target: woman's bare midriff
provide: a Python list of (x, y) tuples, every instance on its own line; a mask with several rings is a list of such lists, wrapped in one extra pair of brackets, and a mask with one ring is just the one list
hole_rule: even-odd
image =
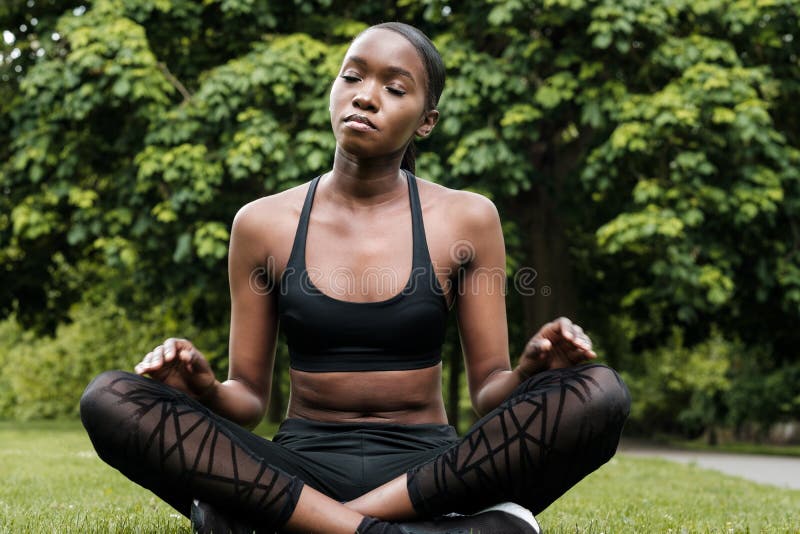
[(441, 364), (424, 369), (396, 371), (344, 372), (325, 372), (319, 373), (291, 370), (291, 396), (287, 416), (325, 422), (376, 422), (406, 424), (447, 423), (441, 390)]

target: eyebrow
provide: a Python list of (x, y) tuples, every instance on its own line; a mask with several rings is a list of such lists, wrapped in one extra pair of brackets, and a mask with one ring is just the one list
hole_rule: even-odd
[[(385, 70), (391, 73), (407, 77), (413, 81), (415, 80), (411, 72), (407, 70), (397, 66), (388, 66)], [(367, 67), (368, 65), (368, 61), (360, 56), (350, 56), (346, 59), (362, 66)]]

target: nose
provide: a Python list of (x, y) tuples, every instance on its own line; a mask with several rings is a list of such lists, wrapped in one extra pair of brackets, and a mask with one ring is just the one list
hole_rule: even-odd
[(363, 82), (359, 87), (354, 96), (352, 102), (353, 106), (359, 109), (367, 111), (378, 111), (378, 98), (375, 94), (375, 84), (373, 83)]

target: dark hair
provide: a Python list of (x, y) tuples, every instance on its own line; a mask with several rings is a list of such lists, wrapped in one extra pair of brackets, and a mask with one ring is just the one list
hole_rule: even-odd
[[(367, 28), (364, 32), (375, 29), (383, 29), (392, 31), (401, 35), (413, 45), (421, 59), (426, 72), (426, 111), (436, 109), (445, 84), (445, 68), (443, 60), (435, 46), (427, 36), (420, 30), (410, 25), (399, 22), (386, 22)], [(401, 168), (405, 169), (415, 174), (416, 151), (413, 139), (405, 150), (401, 164)]]

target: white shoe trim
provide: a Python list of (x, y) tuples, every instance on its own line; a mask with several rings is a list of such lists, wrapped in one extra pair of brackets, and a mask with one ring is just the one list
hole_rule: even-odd
[(503, 502), (480, 511), (479, 513), (496, 510), (504, 512), (515, 516), (529, 524), (537, 534), (541, 534), (541, 528), (535, 518), (531, 511), (513, 502)]

